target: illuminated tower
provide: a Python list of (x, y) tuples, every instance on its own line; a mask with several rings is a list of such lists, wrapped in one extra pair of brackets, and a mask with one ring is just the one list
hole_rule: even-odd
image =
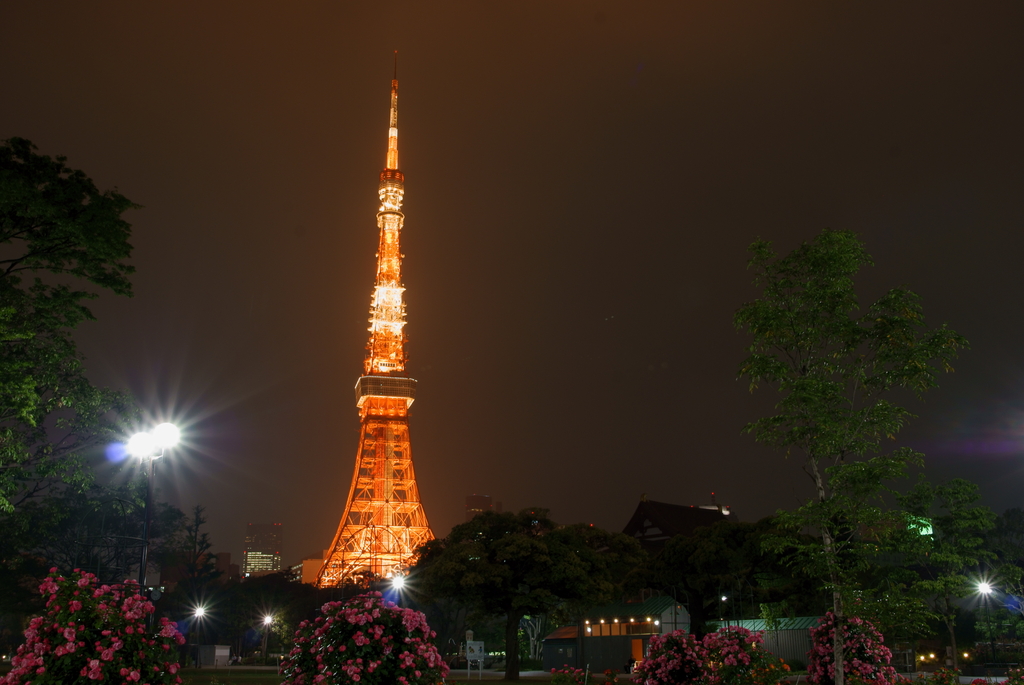
[(361, 421), (361, 432), (354, 473), (344, 513), (316, 583), (321, 587), (332, 587), (369, 574), (384, 578), (411, 563), (419, 546), (434, 539), (420, 500), (414, 473), (409, 436), (408, 411), (415, 398), (416, 381), (405, 375), (405, 309), (401, 279), (400, 233), (405, 219), (401, 209), (404, 192), (404, 177), (398, 165), (397, 91), (398, 79), (392, 81), (387, 159), (379, 184), (380, 209), (377, 215), (379, 234), (376, 282), (371, 301), (369, 337), (363, 375), (356, 381), (355, 394)]

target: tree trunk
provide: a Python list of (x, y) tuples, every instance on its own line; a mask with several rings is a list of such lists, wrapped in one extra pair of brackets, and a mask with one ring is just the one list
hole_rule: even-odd
[(525, 615), (522, 613), (513, 613), (511, 612), (507, 614), (505, 633), (505, 647), (506, 659), (504, 679), (508, 681), (519, 681), (519, 654), (518, 631), (521, 619)]
[[(844, 649), (845, 641), (843, 631), (845, 620), (845, 616), (841, 592), (839, 586), (839, 573), (836, 567), (835, 548), (834, 542), (829, 530), (827, 522), (821, 525), (821, 535), (824, 549), (829, 569), (829, 580), (833, 587), (833, 600), (834, 626), (833, 645), (834, 679), (835, 685), (844, 685), (845, 677), (845, 668)], [(824, 482), (816, 459), (811, 459), (810, 462), (815, 483), (819, 502), (823, 503), (826, 499), (827, 495)]]
[(943, 618), (950, 636), (953, 662), (953, 668), (958, 670), (958, 653), (955, 635), (955, 610), (952, 605), (952, 598), (948, 596), (945, 599), (945, 614)]

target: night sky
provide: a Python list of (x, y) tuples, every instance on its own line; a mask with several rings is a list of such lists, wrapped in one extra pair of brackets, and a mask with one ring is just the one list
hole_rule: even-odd
[(183, 507), (205, 504), (215, 549), (240, 557), (246, 522), (283, 522), (286, 563), (317, 553), (332, 541), (348, 491), (360, 427), (352, 387), (361, 372), (377, 241), (377, 176), (384, 163), (393, 50), (399, 50), (401, 168), (406, 175), (404, 254), (411, 375), (421, 382), (411, 421), (414, 459), (424, 507), (438, 537), (463, 520), (466, 494), (490, 494), (508, 510), (547, 506), (555, 520), (622, 529), (641, 496), (681, 504), (727, 503), (747, 522), (798, 503), (812, 492), (798, 462), (758, 446), (740, 428), (770, 409), (776, 398), (768, 389), (752, 395), (735, 374), (748, 340), (731, 323), (735, 308), (756, 296), (746, 264), (748, 244), (762, 236), (786, 251), (827, 227), (858, 231), (877, 262), (861, 278), (863, 302), (898, 284), (920, 293), (930, 324), (949, 323), (973, 345), (922, 404), (899, 442), (926, 451), (931, 478), (971, 477), (996, 511), (1019, 505), (1024, 473), (1024, 336), (1021, 265), (1024, 242), (1024, 3), (876, 3), (545, 0), (537, 2), (0, 3), (0, 139), (20, 135), (145, 207), (126, 216), (134, 227), (135, 298), (102, 297), (93, 308), (98, 318), (76, 334), (94, 382), (132, 390), (151, 416), (184, 424), (188, 444), (159, 465), (160, 494)]

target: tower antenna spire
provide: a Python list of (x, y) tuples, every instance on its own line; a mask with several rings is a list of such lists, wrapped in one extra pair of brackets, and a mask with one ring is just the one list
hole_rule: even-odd
[(397, 80), (397, 58), (398, 52), (396, 49), (394, 52), (394, 73), (393, 80)]

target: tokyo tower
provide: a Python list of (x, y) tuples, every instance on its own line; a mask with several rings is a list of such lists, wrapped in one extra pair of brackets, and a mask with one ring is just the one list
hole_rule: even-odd
[(421, 504), (412, 461), (408, 420), (409, 408), (414, 400), (417, 381), (406, 376), (404, 288), (401, 283), (400, 233), (405, 219), (401, 209), (404, 193), (404, 174), (399, 170), (397, 112), (398, 83), (397, 74), (391, 85), (390, 118), (386, 164), (380, 175), (379, 190), (380, 208), (376, 218), (379, 229), (376, 281), (371, 300), (369, 336), (363, 374), (355, 384), (355, 395), (362, 426), (353, 477), (344, 513), (316, 583), (320, 587), (332, 587), (370, 577), (390, 577), (414, 561), (416, 548), (434, 538)]

